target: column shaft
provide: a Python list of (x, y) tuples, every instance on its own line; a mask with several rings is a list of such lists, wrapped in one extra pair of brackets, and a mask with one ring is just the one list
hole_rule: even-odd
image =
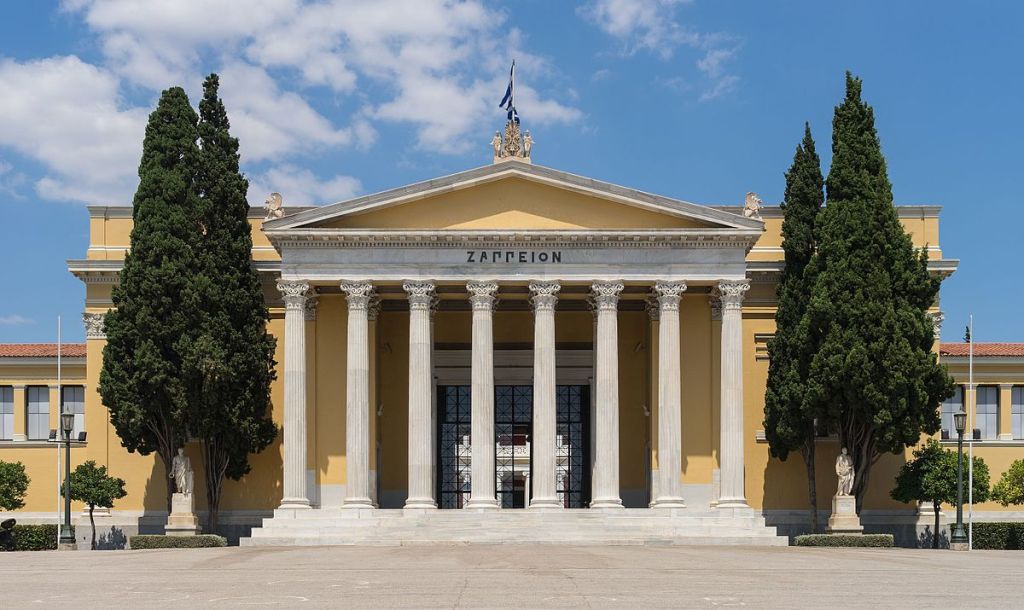
[(679, 307), (682, 293), (687, 289), (683, 282), (660, 282), (655, 285), (659, 307), (658, 405), (659, 405), (657, 430), (658, 446), (658, 487), (653, 506), (659, 508), (680, 508), (685, 506), (682, 495), (681, 474), (681, 382)]
[(618, 296), (625, 286), (620, 282), (595, 282), (592, 286), (597, 313), (596, 348), (597, 352), (596, 375), (596, 444), (594, 448), (596, 461), (593, 482), (592, 508), (622, 508), (619, 485), (619, 422), (618, 355), (617, 306)]
[(717, 508), (729, 508), (748, 507), (744, 485), (744, 424), (743, 379), (742, 300), (751, 284), (744, 280), (724, 280), (719, 283), (722, 308), (721, 348), (720, 483), (721, 490)]
[(283, 475), (283, 497), (280, 509), (308, 509), (310, 505), (307, 489), (306, 464), (307, 442), (306, 401), (306, 362), (305, 305), (309, 284), (301, 281), (281, 281), (276, 285), (284, 297), (285, 307), (284, 393), (283, 448), (284, 452)]
[(472, 509), (498, 509), (496, 496), (494, 388), (493, 345), (493, 308), (498, 285), (494, 282), (468, 282), (467, 286), (472, 307), (471, 422), (471, 497), (465, 508)]
[(563, 506), (557, 497), (556, 479), (557, 425), (555, 319), (555, 307), (560, 286), (557, 282), (536, 282), (530, 284), (535, 315), (534, 359), (533, 370), (533, 424), (531, 465), (533, 493), (529, 504), (530, 508), (559, 508)]
[(408, 498), (404, 508), (436, 509), (433, 466), (433, 400), (431, 316), (430, 311), (433, 301), (434, 283), (428, 282), (407, 282), (402, 285), (408, 295), (410, 312), (409, 317), (408, 444)]
[(348, 304), (346, 393), (346, 468), (347, 480), (344, 508), (370, 508), (374, 505), (371, 498), (369, 468), (369, 380), (368, 307), (372, 297), (373, 285), (368, 282), (342, 282), (341, 289), (346, 293)]

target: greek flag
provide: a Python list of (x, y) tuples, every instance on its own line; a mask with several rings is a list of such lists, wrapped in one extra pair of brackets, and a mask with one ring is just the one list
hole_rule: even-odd
[(514, 120), (518, 125), (519, 121), (518, 114), (514, 105), (514, 83), (515, 61), (513, 60), (510, 72), (510, 80), (506, 91), (499, 105), (507, 111), (507, 116), (509, 121)]

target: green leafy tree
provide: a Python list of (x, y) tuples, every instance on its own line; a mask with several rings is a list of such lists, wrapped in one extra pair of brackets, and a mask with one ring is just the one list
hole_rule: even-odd
[(1014, 461), (1006, 472), (1002, 476), (999, 481), (992, 490), (992, 498), (1004, 506), (1024, 504), (1024, 459), (1019, 459)]
[(818, 217), (816, 254), (806, 272), (814, 281), (807, 316), (811, 360), (806, 388), (821, 422), (837, 432), (842, 446), (849, 449), (856, 471), (853, 489), (859, 513), (874, 463), (885, 453), (897, 454), (918, 443), (923, 433), (933, 434), (940, 428), (939, 404), (953, 392), (953, 383), (933, 352), (934, 330), (926, 311), (935, 302), (941, 280), (928, 272), (926, 249), (916, 250), (900, 223), (874, 123), (873, 108), (861, 100), (861, 80), (846, 73), (846, 99), (834, 110), (832, 163), (826, 183), (827, 205)]
[[(197, 159), (197, 117), (183, 89), (176, 87), (164, 91), (147, 125), (139, 171), (140, 182), (134, 198), (133, 228), (119, 283), (111, 294), (115, 308), (106, 315), (105, 324), (107, 339), (98, 389), (122, 443), (129, 451), (147, 455), (156, 451), (168, 472), (174, 453), (188, 440), (188, 393), (183, 376), (183, 356), (193, 340), (198, 295), (191, 283), (199, 261), (195, 251), (201, 234), (198, 218), (198, 198), (195, 186)], [(168, 511), (173, 490), (169, 486), (167, 498)]]
[(251, 266), (252, 239), (246, 198), (248, 183), (239, 170), (238, 140), (230, 135), (228, 115), (218, 94), (219, 78), (213, 73), (204, 81), (204, 97), (200, 103), (198, 185), (203, 234), (199, 243), (195, 284), (199, 314), (195, 340), (186, 347), (184, 368), (190, 413), (190, 430), (201, 443), (209, 513), (208, 530), (216, 531), (224, 478), (238, 480), (250, 470), (248, 456), (269, 446), (278, 432), (269, 415), (271, 383), (275, 377), (273, 356), (276, 342), (265, 328), (269, 319), (259, 275)]
[[(958, 460), (956, 452), (943, 449), (938, 441), (930, 439), (923, 445), (914, 451), (914, 459), (903, 464), (895, 480), (895, 485), (890, 494), (893, 499), (903, 502), (931, 502), (935, 513), (934, 532), (932, 543), (933, 548), (938, 548), (940, 525), (940, 505), (945, 504), (955, 506), (957, 498), (957, 474)], [(975, 456), (973, 460), (973, 498), (975, 502), (985, 502), (989, 497), (989, 473), (987, 465), (982, 458)], [(967, 464), (964, 464), (964, 484), (967, 484)]]
[[(89, 515), (92, 532), (91, 550), (96, 550), (96, 530), (94, 516), (94, 511), (97, 506), (111, 508), (116, 500), (125, 497), (127, 493), (122, 479), (109, 476), (106, 466), (97, 466), (95, 461), (90, 460), (78, 465), (70, 475), (70, 496), (72, 500), (83, 502), (89, 509)], [(64, 495), (68, 482), (61, 486), (61, 495)]]
[(8, 511), (14, 511), (24, 507), (24, 500), (30, 481), (24, 466), (21, 462), (10, 462), (0, 461), (0, 509)]
[(807, 329), (804, 318), (811, 287), (804, 276), (815, 250), (814, 224), (824, 202), (824, 181), (809, 124), (805, 124), (803, 141), (797, 146), (792, 165), (786, 175), (785, 197), (781, 206), (784, 213), (782, 230), (785, 265), (777, 290), (776, 332), (768, 347), (770, 359), (766, 392), (764, 428), (771, 455), (785, 461), (791, 451), (800, 451), (807, 473), (812, 533), (818, 530), (817, 498), (815, 472), (815, 405), (807, 399), (805, 386), (810, 360)]

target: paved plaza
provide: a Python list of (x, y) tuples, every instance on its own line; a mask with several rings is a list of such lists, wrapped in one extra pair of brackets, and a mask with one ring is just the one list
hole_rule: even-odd
[(76, 608), (337, 607), (364, 608), (583, 607), (587, 608), (728, 607), (820, 608), (835, 607), (1019, 607), (1019, 578), (1024, 568), (1024, 554), (1014, 552), (901, 550), (637, 546), (572, 547), (507, 545), (503, 546), (427, 546), (380, 548), (326, 547), (300, 548), (242, 548), (76, 553), (0, 553), (0, 608)]

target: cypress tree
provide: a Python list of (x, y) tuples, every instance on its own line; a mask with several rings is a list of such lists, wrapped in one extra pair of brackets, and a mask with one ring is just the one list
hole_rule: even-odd
[(898, 217), (874, 121), (873, 109), (861, 99), (861, 80), (846, 73), (846, 99), (834, 109), (832, 163), (826, 183), (827, 203), (817, 222), (817, 253), (806, 271), (814, 283), (806, 315), (812, 357), (806, 386), (808, 398), (823, 421), (838, 433), (841, 446), (849, 449), (856, 472), (853, 488), (859, 513), (873, 466), (884, 453), (897, 454), (918, 443), (922, 433), (933, 434), (940, 428), (938, 404), (952, 393), (953, 383), (931, 350), (935, 341), (933, 326), (926, 313), (938, 294), (941, 279), (928, 274), (926, 249), (915, 250)]
[(228, 115), (218, 93), (219, 78), (213, 73), (204, 82), (204, 97), (200, 104), (198, 185), (203, 233), (197, 262), (198, 276), (193, 288), (201, 312), (196, 341), (192, 343), (185, 361), (191, 405), (190, 421), (192, 433), (201, 443), (209, 513), (208, 530), (216, 531), (224, 478), (238, 480), (250, 471), (249, 454), (264, 450), (278, 433), (270, 417), (270, 385), (275, 377), (273, 356), (276, 342), (266, 329), (269, 318), (259, 275), (251, 265), (252, 240), (246, 195), (249, 184), (239, 171), (239, 141), (230, 135)]
[(764, 428), (771, 455), (785, 461), (791, 451), (800, 450), (807, 474), (812, 533), (818, 530), (815, 470), (815, 418), (814, 405), (806, 400), (805, 384), (810, 360), (807, 330), (803, 320), (810, 294), (810, 285), (804, 275), (815, 251), (814, 224), (824, 202), (824, 181), (809, 124), (805, 124), (803, 141), (797, 146), (792, 165), (785, 175), (786, 184), (784, 201), (781, 205), (784, 215), (782, 230), (785, 265), (777, 290), (776, 332), (768, 347), (770, 359), (765, 400)]
[[(188, 393), (182, 377), (182, 353), (195, 326), (194, 312), (196, 304), (190, 284), (197, 262), (196, 249), (200, 232), (197, 222), (198, 201), (195, 188), (197, 145), (196, 116), (183, 89), (176, 87), (164, 91), (147, 124), (139, 170), (140, 182), (133, 201), (133, 228), (119, 283), (112, 291), (113, 308), (104, 319), (107, 338), (98, 388), (115, 429), (128, 451), (147, 455), (156, 451), (169, 475), (172, 457), (188, 438)], [(173, 488), (168, 484), (168, 509)]]

